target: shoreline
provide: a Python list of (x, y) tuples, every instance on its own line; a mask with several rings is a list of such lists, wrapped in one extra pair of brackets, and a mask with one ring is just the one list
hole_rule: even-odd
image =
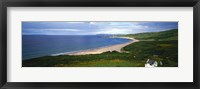
[(127, 37), (114, 37), (116, 38), (120, 38), (129, 39), (132, 41), (121, 44), (119, 44), (108, 46), (98, 48), (94, 49), (83, 50), (81, 51), (67, 54), (64, 55), (81, 55), (96, 54), (100, 54), (104, 52), (110, 51), (110, 52), (114, 51), (121, 52), (121, 49), (126, 46), (133, 43), (140, 41), (138, 40), (133, 38)]

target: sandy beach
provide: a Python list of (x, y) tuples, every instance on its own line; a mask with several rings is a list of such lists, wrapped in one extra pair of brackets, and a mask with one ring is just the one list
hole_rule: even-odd
[(133, 38), (125, 37), (119, 37), (122, 38), (128, 39), (132, 40), (129, 42), (123, 43), (125, 44), (120, 44), (109, 46), (99, 48), (95, 49), (85, 50), (82, 51), (69, 54), (66, 55), (80, 55), (95, 54), (100, 54), (104, 52), (111, 51), (116, 51), (121, 52), (121, 49), (126, 46), (135, 42), (136, 42), (140, 41)]

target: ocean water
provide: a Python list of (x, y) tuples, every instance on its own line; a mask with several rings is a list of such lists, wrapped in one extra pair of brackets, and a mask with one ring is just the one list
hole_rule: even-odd
[(118, 44), (120, 44), (131, 41), (132, 40), (121, 38), (109, 38), (104, 36), (94, 35), (81, 36), (57, 35), (23, 35), (22, 38), (22, 60), (26, 60), (39, 57), (53, 55), (60, 55), (75, 52), (83, 50), (93, 49), (101, 47), (113, 45)]

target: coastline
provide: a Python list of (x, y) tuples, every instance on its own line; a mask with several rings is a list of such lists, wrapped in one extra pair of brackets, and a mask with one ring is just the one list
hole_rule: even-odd
[(133, 38), (127, 37), (114, 37), (116, 38), (120, 38), (129, 39), (132, 41), (121, 44), (113, 45), (99, 48), (86, 50), (81, 51), (73, 53), (65, 54), (68, 55), (80, 55), (95, 54), (100, 54), (104, 52), (111, 51), (111, 52), (114, 51), (121, 52), (121, 49), (126, 46), (133, 43), (140, 41), (138, 40)]

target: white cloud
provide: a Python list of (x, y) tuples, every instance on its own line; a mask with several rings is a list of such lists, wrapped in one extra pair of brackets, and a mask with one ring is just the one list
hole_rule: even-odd
[(144, 28), (150, 28), (148, 26), (144, 26)]
[(89, 24), (97, 24), (94, 22), (89, 22)]
[(130, 30), (132, 29), (124, 29), (115, 28), (111, 29), (102, 29), (99, 31), (95, 33), (97, 34), (129, 34), (134, 31)]
[(75, 29), (41, 29), (43, 30), (56, 31), (79, 31), (81, 30)]
[(65, 32), (69, 31), (76, 32), (77, 31), (81, 31), (77, 29), (38, 29), (30, 28), (32, 29), (28, 29), (26, 30), (39, 31), (67, 31)]
[(64, 22), (67, 23), (86, 23), (84, 22)]

